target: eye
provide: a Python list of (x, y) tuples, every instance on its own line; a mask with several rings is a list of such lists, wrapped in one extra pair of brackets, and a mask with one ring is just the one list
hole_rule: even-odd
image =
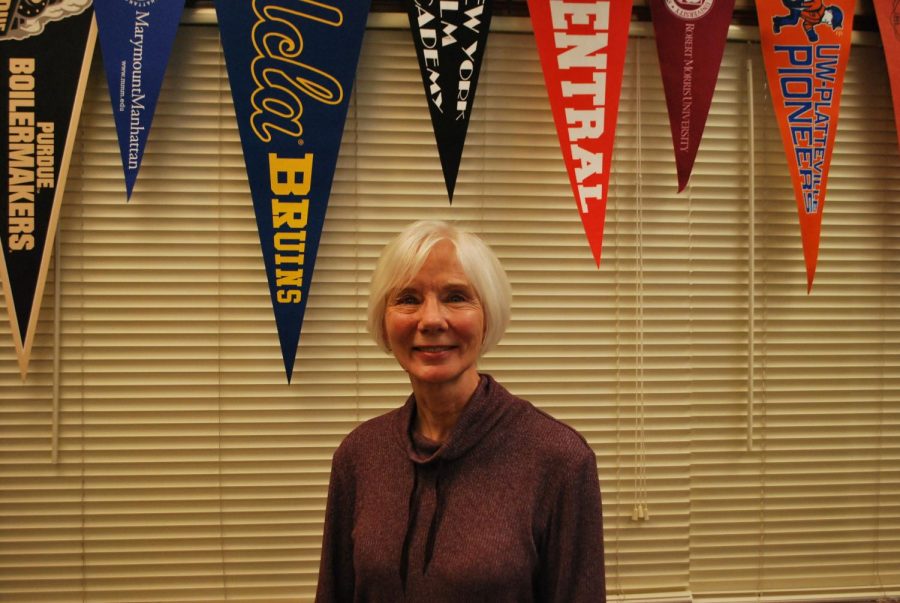
[(469, 296), (465, 292), (457, 291), (449, 292), (446, 299), (448, 303), (458, 303), (465, 302), (469, 300)]
[(394, 305), (409, 305), (418, 303), (418, 298), (413, 294), (409, 292), (402, 292), (396, 296), (394, 300)]

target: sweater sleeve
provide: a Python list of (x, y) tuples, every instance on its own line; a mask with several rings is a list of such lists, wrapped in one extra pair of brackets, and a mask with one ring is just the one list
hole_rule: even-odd
[(571, 470), (566, 472), (555, 499), (555, 506), (551, 509), (548, 529), (545, 535), (539, 581), (540, 601), (547, 603), (601, 603), (606, 601), (601, 499), (595, 457), (592, 451), (588, 451), (576, 460)]
[(354, 577), (352, 536), (355, 496), (351, 469), (344, 459), (343, 449), (339, 448), (333, 458), (324, 525), (324, 530), (316, 599), (316, 603), (351, 603), (354, 599)]

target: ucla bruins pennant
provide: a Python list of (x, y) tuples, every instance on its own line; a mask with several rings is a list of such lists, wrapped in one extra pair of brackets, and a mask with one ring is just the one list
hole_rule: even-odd
[(407, 0), (409, 21), (420, 69), (449, 199), (452, 203), (458, 172), (475, 95), (483, 56), (485, 51), (492, 13), (492, 0)]
[(125, 179), (126, 198), (130, 199), (140, 167), (168, 60), (184, 5), (184, 0), (93, 0), (99, 37), (117, 131)]
[(0, 0), (0, 75), (5, 90), (0, 96), (0, 113), (4, 116), (0, 141), (0, 155), (6, 164), (1, 194), (6, 209), (0, 209), (4, 222), (0, 272), (21, 374), (26, 376), (60, 211), (60, 206), (96, 37), (91, 0)]
[(369, 8), (368, 0), (336, 3), (332, 0), (216, 0), (216, 10), (249, 182), (286, 374), (290, 382), (343, 130)]
[(850, 54), (854, 0), (758, 0), (757, 5), (761, 42), (769, 87), (793, 185), (798, 212), (807, 278), (807, 292), (811, 291), (816, 270), (829, 169), (837, 127), (843, 79)]

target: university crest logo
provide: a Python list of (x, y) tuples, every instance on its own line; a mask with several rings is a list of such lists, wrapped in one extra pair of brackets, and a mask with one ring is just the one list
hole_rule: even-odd
[(713, 6), (714, 0), (665, 0), (666, 7), (675, 15), (681, 19), (690, 20), (696, 20), (706, 15)]
[(7, 40), (20, 40), (42, 33), (46, 24), (53, 21), (58, 21), (68, 17), (80, 14), (91, 6), (93, 0), (0, 0), (0, 41)]

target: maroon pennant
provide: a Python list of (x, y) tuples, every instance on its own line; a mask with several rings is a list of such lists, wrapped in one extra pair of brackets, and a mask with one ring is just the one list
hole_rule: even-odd
[(676, 160), (679, 193), (688, 183), (705, 126), (721, 63), (735, 0), (650, 0), (651, 15), (655, 32), (659, 62), (665, 93)]

